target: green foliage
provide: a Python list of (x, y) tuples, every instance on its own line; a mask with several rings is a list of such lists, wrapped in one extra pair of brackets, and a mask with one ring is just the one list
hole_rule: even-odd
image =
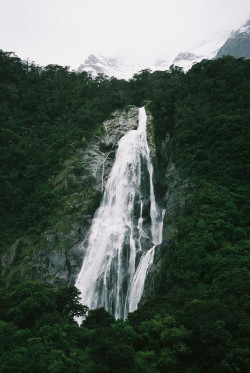
[(2, 212), (0, 219), (1, 240), (0, 245), (3, 249), (17, 238), (30, 230), (42, 231), (48, 223), (49, 217), (60, 203), (62, 196), (59, 192), (55, 192), (49, 181), (50, 177), (61, 168), (63, 161), (69, 157), (73, 150), (79, 146), (84, 147), (81, 138), (85, 137), (85, 145), (99, 129), (102, 122), (109, 117), (115, 109), (123, 107), (127, 103), (126, 94), (127, 82), (114, 79), (106, 79), (101, 76), (94, 79), (85, 72), (79, 74), (69, 71), (68, 67), (63, 67), (56, 65), (49, 65), (44, 68), (22, 61), (13, 54), (0, 50), (0, 142), (1, 162), (0, 181), (1, 185), (0, 208)]
[(99, 372), (121, 372), (134, 371), (134, 360), (135, 354), (133, 345), (136, 335), (132, 327), (122, 320), (118, 320), (109, 327), (103, 326), (95, 330), (89, 343), (89, 357), (93, 362), (94, 364), (90, 371)]
[[(66, 67), (51, 65), (43, 68), (21, 61), (16, 55), (0, 51), (0, 106), (2, 167), (0, 172), (1, 188), (0, 208), (3, 213), (0, 221), (2, 247), (33, 227), (39, 232), (45, 227), (63, 196), (53, 190), (48, 180), (56, 173), (75, 147), (82, 146), (81, 138), (86, 137), (86, 144), (100, 129), (101, 122), (109, 116), (113, 110), (129, 104), (140, 106), (146, 101), (154, 119), (154, 134), (157, 153), (156, 190), (160, 197), (165, 196), (169, 181), (163, 176), (170, 161), (174, 163), (181, 180), (188, 180), (191, 186), (189, 195), (174, 222), (171, 216), (166, 220), (175, 227), (175, 234), (171, 241), (162, 245), (163, 257), (160, 269), (154, 279), (154, 298), (148, 299), (136, 312), (129, 314), (127, 321), (116, 320), (103, 309), (91, 310), (86, 314), (87, 308), (79, 304), (79, 292), (74, 287), (57, 291), (46, 284), (26, 282), (0, 292), (0, 372), (133, 372), (206, 373), (247, 372), (250, 364), (249, 336), (250, 282), (249, 272), (248, 207), (249, 188), (248, 177), (250, 99), (250, 60), (227, 57), (213, 61), (202, 61), (185, 74), (178, 68), (172, 66), (169, 72), (143, 70), (128, 82), (100, 76), (93, 80), (87, 73), (75, 74)], [(74, 321), (73, 316), (86, 316), (81, 327)]]
[[(2, 302), (5, 306), (0, 323), (0, 372), (75, 372), (79, 371), (79, 363), (77, 353), (77, 349), (75, 349), (75, 339), (78, 340), (81, 333), (81, 328), (79, 328), (73, 318), (75, 314), (83, 316), (86, 312), (86, 308), (79, 303), (79, 291), (75, 288), (70, 288), (69, 292), (61, 290), (57, 291), (51, 286), (38, 282), (32, 282), (26, 281), (12, 288), (8, 289), (5, 293), (1, 294)], [(53, 313), (53, 317), (47, 317)], [(73, 334), (76, 338), (71, 338)]]
[(81, 298), (80, 297), (80, 292), (77, 288), (73, 287), (67, 287), (69, 288), (65, 288), (59, 289), (56, 293), (56, 300), (55, 300), (58, 312), (65, 318), (79, 317), (85, 315), (88, 309), (80, 303)]
[(115, 318), (111, 315), (102, 307), (102, 308), (95, 309), (93, 310), (89, 310), (89, 311), (86, 318), (83, 322), (82, 326), (89, 329), (97, 329), (104, 326), (108, 327), (109, 326), (115, 321)]
[(36, 322), (40, 317), (42, 312), (51, 312), (55, 310), (54, 303), (52, 297), (53, 293), (51, 287), (44, 284), (30, 282), (28, 281), (16, 286), (13, 290), (8, 293), (6, 299), (8, 305), (7, 320), (11, 320), (17, 325), (23, 328), (30, 328), (34, 327)]
[[(168, 188), (168, 180), (162, 177), (170, 160), (174, 163), (181, 178), (188, 181), (192, 186), (181, 212), (174, 219), (170, 215), (165, 221), (175, 226), (175, 235), (167, 245), (160, 270), (154, 281), (157, 296), (128, 317), (135, 329), (157, 315), (170, 314), (185, 328), (191, 332), (188, 342), (189, 357), (180, 371), (195, 372), (246, 372), (250, 350), (246, 347), (249, 342), (249, 246), (248, 234), (249, 230), (248, 210), (249, 190), (248, 175), (249, 144), (250, 60), (227, 57), (214, 61), (204, 61), (194, 66), (186, 75), (174, 67), (170, 72), (157, 72), (134, 78), (138, 88), (141, 79), (148, 86), (142, 91), (143, 99), (150, 100), (150, 107), (154, 120), (154, 130), (158, 160), (157, 185), (156, 190), (163, 196)], [(145, 355), (154, 361), (154, 349)], [(150, 370), (160, 371), (154, 362)], [(169, 370), (178, 371), (179, 367), (175, 366)], [(139, 358), (143, 362), (143, 355), (140, 350)], [(180, 355), (176, 361), (181, 362)]]
[[(168, 246), (163, 260), (163, 264), (156, 280), (157, 294), (166, 296), (162, 306), (192, 333), (189, 347), (192, 352), (186, 365), (187, 371), (210, 372), (231, 372), (235, 371), (246, 372), (250, 352), (246, 347), (249, 342), (249, 316), (247, 311), (249, 295), (249, 252), (247, 204), (249, 193), (248, 175), (249, 139), (250, 61), (226, 57), (220, 60), (203, 62), (195, 66), (184, 76), (177, 76), (182, 85), (176, 85), (173, 94), (175, 105), (173, 120), (162, 117), (161, 129), (156, 126), (155, 137), (170, 136), (171, 161), (175, 163), (182, 178), (188, 178), (193, 184), (191, 193), (185, 203), (183, 210), (175, 220), (176, 234)], [(161, 111), (168, 110), (169, 106), (167, 101), (161, 101)], [(166, 166), (169, 158), (160, 150), (159, 154)], [(154, 97), (152, 103), (153, 115), (158, 115), (155, 111)], [(172, 90), (169, 84), (167, 90)]]

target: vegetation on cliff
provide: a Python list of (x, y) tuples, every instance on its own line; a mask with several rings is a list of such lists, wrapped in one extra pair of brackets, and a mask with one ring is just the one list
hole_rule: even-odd
[(103, 121), (108, 118), (115, 109), (124, 107), (126, 103), (124, 91), (127, 82), (114, 79), (107, 80), (101, 76), (93, 80), (88, 74), (84, 72), (79, 74), (70, 72), (68, 68), (55, 65), (49, 65), (43, 68), (23, 61), (11, 53), (0, 51), (0, 120), (1, 124), (0, 149), (2, 158), (0, 175), (1, 185), (0, 208), (2, 212), (0, 220), (1, 234), (0, 245), (3, 249), (17, 238), (31, 230), (42, 231), (48, 223), (48, 218), (57, 207), (60, 202), (61, 194), (53, 190), (53, 186), (49, 182), (49, 178), (62, 168), (63, 161), (69, 157), (73, 149), (85, 146), (97, 131)]
[[(42, 293), (41, 301), (22, 290), (34, 286), (26, 283), (10, 289), (2, 295), (1, 320), (1, 350), (2, 356), (0, 372), (30, 372), (34, 371), (65, 372), (184, 372), (192, 373), (247, 372), (250, 364), (249, 334), (249, 249), (247, 211), (247, 200), (249, 195), (247, 159), (249, 146), (250, 94), (250, 60), (227, 57), (213, 61), (202, 61), (185, 74), (178, 68), (172, 67), (170, 72), (157, 72), (143, 71), (128, 82), (100, 77), (93, 79), (86, 73), (77, 74), (59, 66), (38, 67), (21, 61), (15, 56), (1, 52), (0, 67), (0, 105), (2, 166), (1, 171), (1, 217), (2, 248), (29, 229), (43, 229), (61, 197), (52, 190), (47, 178), (60, 169), (62, 161), (70, 154), (72, 147), (81, 146), (80, 137), (92, 138), (99, 125), (114, 109), (129, 104), (142, 105), (146, 100), (154, 119), (154, 134), (157, 156), (156, 189), (162, 200), (169, 187), (165, 174), (167, 166), (174, 164), (180, 180), (188, 180), (189, 193), (177, 215), (164, 221), (176, 227), (170, 241), (166, 235), (162, 245), (162, 263), (154, 278), (154, 297), (148, 297), (147, 302), (129, 316), (127, 321), (115, 320), (103, 310), (91, 311), (80, 329), (73, 320), (74, 308), (77, 303), (77, 292), (66, 313), (69, 295), (57, 295), (54, 289), (42, 284), (35, 284), (39, 290), (32, 290), (32, 294)], [(17, 302), (16, 294), (23, 294), (23, 299)], [(34, 363), (34, 355), (39, 363)]]
[[(249, 351), (246, 346), (249, 339), (249, 237), (248, 202), (249, 198), (248, 167), (249, 150), (250, 80), (250, 61), (242, 59), (236, 60), (230, 57), (214, 61), (204, 61), (192, 68), (185, 76), (177, 70), (164, 79), (159, 80), (155, 95), (156, 99), (152, 99), (152, 113), (155, 120), (155, 135), (158, 140), (160, 165), (164, 165), (164, 153), (161, 147), (161, 140), (170, 132), (170, 161), (174, 163), (184, 180), (190, 180), (190, 193), (181, 212), (175, 219), (176, 233), (168, 244), (160, 271), (155, 280), (158, 296), (166, 298), (161, 300), (162, 313), (170, 313), (191, 332), (192, 338), (190, 349), (194, 354), (196, 363), (192, 365), (191, 371), (216, 372), (246, 371), (249, 363)], [(143, 313), (143, 308), (137, 312)]]

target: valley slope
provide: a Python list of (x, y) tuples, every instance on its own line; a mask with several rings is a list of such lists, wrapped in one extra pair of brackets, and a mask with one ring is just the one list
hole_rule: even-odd
[[(3, 157), (1, 172), (1, 295), (1, 311), (2, 351), (0, 372), (14, 371), (30, 371), (123, 372), (126, 368), (133, 372), (246, 372), (249, 364), (249, 252), (247, 202), (249, 196), (248, 173), (249, 142), (250, 60), (238, 59), (228, 56), (211, 61), (203, 61), (195, 65), (185, 74), (176, 66), (167, 71), (143, 71), (128, 81), (101, 77), (93, 78), (85, 72), (78, 74), (56, 65), (50, 65), (44, 68), (25, 63), (11, 54), (1, 52), (0, 76), (1, 118), (1, 153)], [(135, 107), (146, 106), (152, 117), (148, 123), (150, 143), (153, 156), (155, 193), (158, 203), (166, 210), (163, 229), (163, 243), (156, 248), (155, 260), (147, 279), (144, 294), (138, 310), (130, 314), (127, 321), (115, 320), (102, 309), (91, 311), (80, 329), (72, 317), (87, 311), (79, 307), (77, 291), (66, 287), (74, 282), (74, 277), (80, 265), (74, 256), (79, 242), (85, 235), (101, 197), (102, 177), (106, 178), (112, 164), (112, 153), (121, 134), (136, 125)], [(53, 288), (43, 282), (33, 282), (38, 279), (55, 284)]]

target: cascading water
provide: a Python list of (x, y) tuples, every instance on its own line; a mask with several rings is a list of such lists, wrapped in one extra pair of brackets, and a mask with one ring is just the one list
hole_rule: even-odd
[[(162, 214), (156, 203), (152, 178), (153, 170), (146, 134), (146, 128), (147, 116), (144, 108), (139, 108), (139, 125), (137, 130), (129, 131), (119, 142), (115, 161), (105, 188), (101, 204), (95, 215), (88, 237), (82, 267), (77, 279), (76, 284), (82, 295), (82, 303), (91, 308), (103, 307), (117, 318), (126, 318), (128, 313), (136, 309), (142, 294), (147, 273), (149, 268), (153, 261), (155, 245), (160, 244), (162, 237)], [(150, 247), (145, 248), (141, 243), (146, 241), (150, 242)], [(149, 209), (148, 217), (144, 218), (144, 209)], [(145, 198), (145, 190), (147, 194), (147, 198)]]

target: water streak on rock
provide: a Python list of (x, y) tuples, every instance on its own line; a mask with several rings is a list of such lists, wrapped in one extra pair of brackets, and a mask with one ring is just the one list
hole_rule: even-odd
[(126, 318), (128, 312), (135, 310), (141, 297), (148, 270), (153, 261), (155, 245), (161, 244), (162, 234), (162, 214), (156, 203), (153, 182), (153, 168), (148, 147), (146, 130), (147, 118), (145, 108), (139, 108), (139, 125), (137, 130), (133, 130), (124, 135), (119, 142), (115, 161), (109, 177), (106, 184), (101, 204), (95, 215), (85, 248), (85, 254), (81, 270), (75, 285), (81, 290), (83, 304), (91, 308), (104, 307), (117, 318)]

